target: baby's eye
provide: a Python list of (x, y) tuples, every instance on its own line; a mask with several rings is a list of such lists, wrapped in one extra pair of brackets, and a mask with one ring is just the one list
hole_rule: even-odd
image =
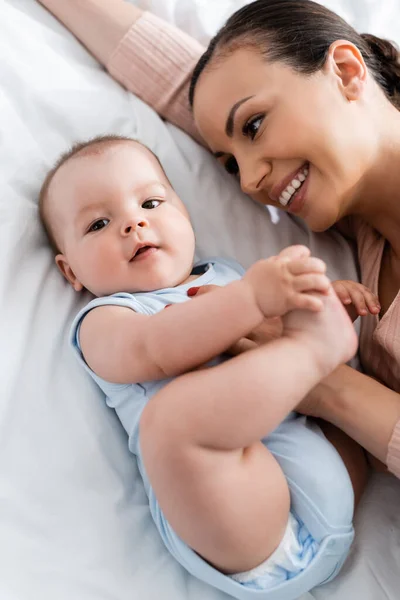
[(107, 219), (98, 219), (98, 220), (91, 224), (88, 230), (88, 232), (93, 232), (98, 231), (106, 227), (109, 222), (109, 220)]
[(161, 201), (157, 199), (148, 199), (150, 200), (146, 200), (142, 205), (142, 208), (149, 209), (153, 209), (158, 207), (161, 203)]
[(231, 156), (226, 160), (226, 161), (224, 165), (225, 168), (228, 173), (232, 175), (238, 175), (239, 173), (239, 167), (235, 157)]
[(248, 120), (244, 125), (242, 129), (242, 132), (244, 136), (248, 136), (252, 140), (254, 139), (260, 127), (264, 117), (263, 115), (259, 115)]

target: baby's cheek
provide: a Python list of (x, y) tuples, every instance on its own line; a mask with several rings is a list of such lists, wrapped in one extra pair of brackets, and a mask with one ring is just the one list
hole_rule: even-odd
[(102, 278), (107, 279), (117, 273), (118, 266), (112, 254), (107, 252), (101, 252), (97, 253), (91, 253), (87, 258), (85, 266), (86, 267), (86, 271), (90, 277), (97, 278)]

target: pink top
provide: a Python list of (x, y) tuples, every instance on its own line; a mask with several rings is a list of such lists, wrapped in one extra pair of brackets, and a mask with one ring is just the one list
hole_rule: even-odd
[[(188, 101), (188, 93), (191, 73), (204, 49), (197, 41), (181, 31), (149, 13), (144, 13), (133, 25), (119, 43), (107, 62), (107, 68), (113, 77), (151, 106), (163, 117), (183, 129), (197, 140), (202, 141), (194, 125)], [(380, 380), (396, 392), (400, 394), (400, 334), (396, 334), (400, 329), (400, 292), (381, 320), (376, 316), (363, 317), (360, 346), (362, 363), (366, 373)], [(356, 232), (363, 283), (377, 293), (379, 272), (384, 244), (384, 239), (374, 230), (364, 223), (358, 223)], [(387, 463), (390, 470), (400, 478), (400, 421), (394, 430), (388, 449)]]
[[(370, 314), (362, 319), (360, 342), (360, 357), (363, 368), (367, 374), (379, 380), (396, 392), (400, 394), (400, 290), (392, 303), (381, 319), (378, 315)], [(357, 220), (355, 226), (355, 230), (362, 281), (372, 292), (378, 295), (379, 276), (385, 243), (385, 239), (375, 230), (363, 221)], [(387, 464), (389, 469), (400, 478), (400, 422), (398, 422), (394, 430), (388, 449)]]
[(202, 142), (193, 121), (188, 98), (191, 73), (200, 56), (206, 50), (203, 46), (184, 32), (149, 13), (145, 12), (133, 25), (124, 36), (108, 60), (106, 66), (111, 75), (124, 86), (156, 110), (158, 114), (185, 131), (198, 141)]

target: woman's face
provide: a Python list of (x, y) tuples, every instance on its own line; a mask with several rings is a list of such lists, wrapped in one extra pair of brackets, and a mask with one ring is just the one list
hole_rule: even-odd
[(229, 172), (238, 176), (243, 191), (263, 204), (271, 204), (298, 215), (315, 231), (325, 230), (351, 211), (352, 205), (360, 194), (364, 176), (371, 152), (371, 146), (357, 102), (350, 101), (347, 90), (352, 71), (343, 71), (330, 58), (322, 70), (312, 75), (302, 75), (280, 62), (270, 63), (254, 48), (237, 49), (227, 57), (215, 60), (201, 75), (197, 84), (193, 107), (195, 120), (201, 134), (217, 157)]

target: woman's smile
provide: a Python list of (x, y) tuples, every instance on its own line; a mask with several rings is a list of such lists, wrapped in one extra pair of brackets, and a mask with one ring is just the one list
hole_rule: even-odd
[(273, 187), (269, 195), (269, 196), (273, 202), (278, 202), (283, 207), (289, 207), (296, 197), (303, 186), (309, 173), (309, 163), (304, 163), (301, 167), (284, 178), (280, 183)]

